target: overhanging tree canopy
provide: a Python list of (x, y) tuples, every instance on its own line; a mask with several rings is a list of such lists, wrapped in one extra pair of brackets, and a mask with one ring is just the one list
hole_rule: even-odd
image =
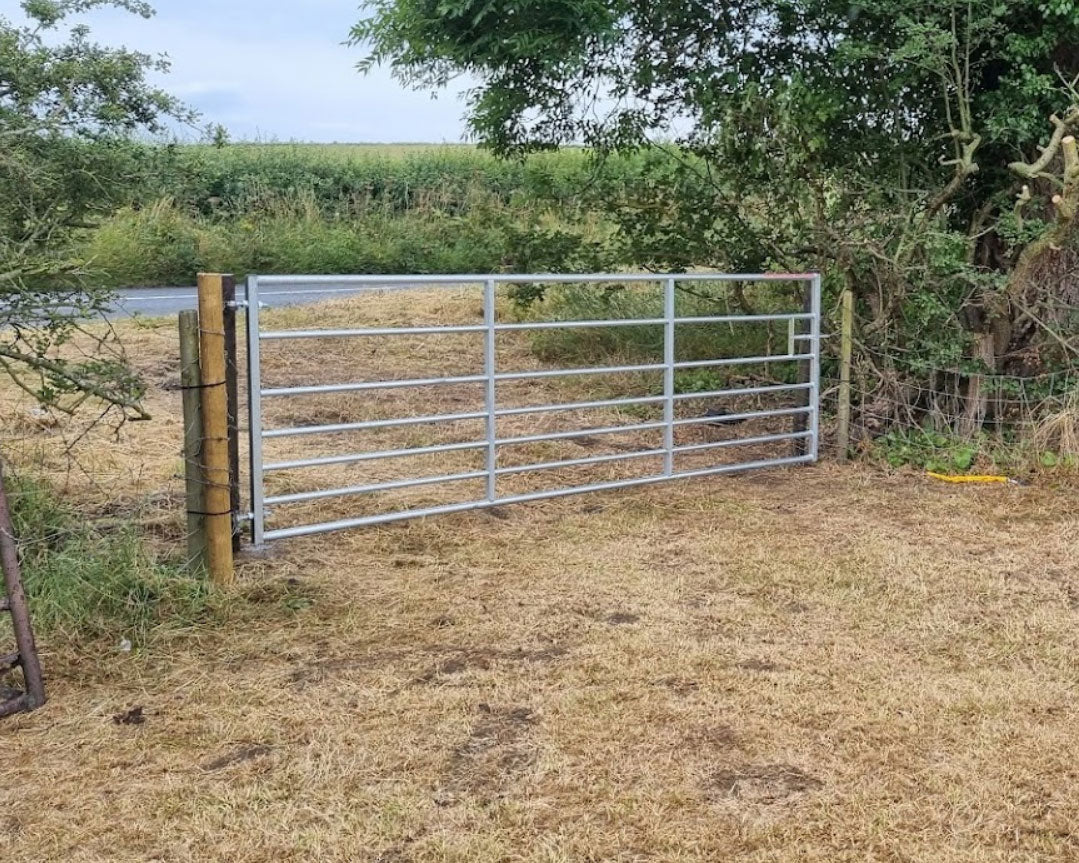
[(135, 132), (160, 132), (163, 117), (189, 118), (177, 101), (146, 81), (149, 71), (165, 68), (164, 62), (138, 52), (101, 46), (92, 41), (87, 28), (71, 19), (96, 7), (114, 6), (145, 17), (153, 11), (141, 0), (23, 0), (24, 24), (17, 24), (0, 15), (0, 367), (43, 403), (69, 411), (90, 397), (141, 414), (138, 404), (141, 388), (107, 334), (87, 333), (98, 349), (80, 360), (58, 351), (83, 327), (85, 320), (105, 310), (110, 295), (85, 278), (90, 263), (73, 258), (69, 249), (73, 232), (92, 227), (100, 216), (109, 213), (117, 196), (131, 180), (137, 159), (129, 137)]
[[(923, 363), (982, 371), (1014, 371), (1047, 366), (1074, 358), (1079, 349), (1059, 300), (1067, 274), (1077, 268), (1073, 246), (1079, 175), (1070, 136), (1079, 125), (1079, 3), (1074, 0), (745, 0), (738, 2), (587, 0), (378, 0), (352, 36), (370, 50), (363, 65), (388, 62), (403, 81), (418, 87), (435, 87), (462, 73), (476, 79), (469, 110), (471, 129), (498, 153), (515, 154), (579, 141), (604, 151), (634, 149), (668, 138), (653, 173), (610, 207), (621, 227), (626, 262), (658, 266), (820, 266), (858, 290), (866, 334), (884, 353), (901, 346)], [(967, 426), (980, 424), (987, 406), (977, 393), (968, 402)], [(878, 370), (883, 383), (898, 389), (901, 376)]]

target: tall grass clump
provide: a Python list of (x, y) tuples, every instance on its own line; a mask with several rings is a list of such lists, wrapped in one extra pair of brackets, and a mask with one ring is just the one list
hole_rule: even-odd
[(1060, 466), (1074, 470), (1079, 469), (1079, 381), (1076, 388), (1068, 395), (1058, 400), (1035, 425), (1030, 441), (1037, 452), (1043, 466), (1053, 468)]
[(125, 207), (116, 213), (88, 236), (81, 250), (95, 276), (109, 286), (174, 286), (193, 284), (193, 276), (213, 261), (225, 261), (228, 256), (220, 234), (181, 209), (172, 198), (165, 197), (144, 208)]
[(144, 642), (154, 629), (164, 624), (190, 623), (206, 616), (210, 609), (210, 593), (204, 580), (187, 574), (182, 567), (157, 561), (131, 526), (107, 531), (96, 530), (44, 485), (24, 475), (7, 476), (6, 480), (15, 531), (19, 542), (23, 578), (36, 631), (50, 643), (77, 645), (97, 640)]

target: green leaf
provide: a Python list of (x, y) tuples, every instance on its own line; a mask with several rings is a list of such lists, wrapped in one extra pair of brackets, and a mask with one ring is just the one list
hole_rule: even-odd
[(956, 451), (952, 459), (955, 468), (961, 471), (966, 471), (971, 467), (974, 461), (977, 451), (976, 447), (967, 447)]

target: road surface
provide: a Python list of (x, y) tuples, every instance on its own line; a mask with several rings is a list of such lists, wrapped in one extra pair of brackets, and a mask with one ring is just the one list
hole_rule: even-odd
[[(197, 307), (196, 287), (168, 287), (164, 288), (123, 288), (116, 292), (118, 297), (112, 317), (121, 318), (139, 315), (153, 317), (173, 315), (184, 309), (193, 309)], [(321, 289), (309, 289), (268, 288), (260, 292), (260, 301), (264, 307), (278, 307), (313, 303), (343, 296), (371, 291), (371, 288)], [(243, 298), (243, 285), (237, 285), (237, 298)]]

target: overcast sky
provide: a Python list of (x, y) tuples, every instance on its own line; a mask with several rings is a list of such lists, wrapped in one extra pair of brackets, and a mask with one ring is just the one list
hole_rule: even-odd
[[(203, 113), (203, 122), (222, 123), (236, 139), (366, 142), (461, 142), (464, 136), (463, 105), (458, 95), (463, 86), (432, 99), (429, 94), (410, 91), (398, 85), (384, 68), (362, 76), (355, 68), (363, 50), (342, 45), (361, 13), (358, 0), (151, 0), (158, 14), (148, 20), (113, 10), (96, 12), (89, 18), (96, 41), (170, 56), (173, 71), (161, 81), (167, 89)], [(20, 20), (18, 0), (0, 0), (0, 15)]]

